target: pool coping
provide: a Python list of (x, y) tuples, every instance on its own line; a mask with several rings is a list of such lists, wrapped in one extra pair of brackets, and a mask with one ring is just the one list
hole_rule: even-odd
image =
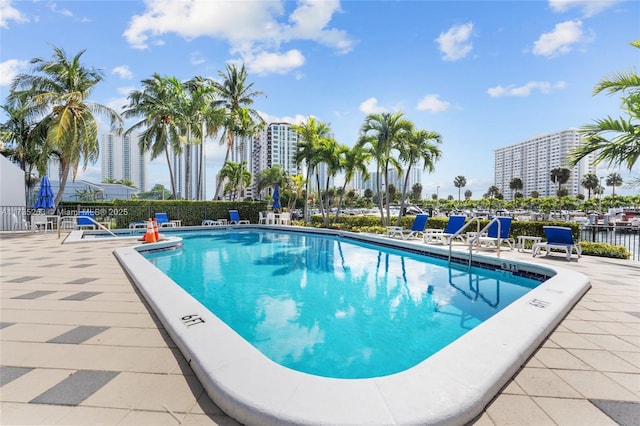
[[(539, 266), (534, 264), (500, 259), (482, 254), (474, 254), (474, 258), (503, 270), (523, 269), (555, 276), (437, 353), (410, 369), (393, 375), (368, 379), (334, 379), (315, 376), (291, 370), (270, 360), (247, 342), (143, 257), (138, 251), (179, 244), (180, 238), (170, 237), (166, 242), (119, 248), (114, 252), (120, 263), (157, 315), (215, 403), (230, 416), (245, 424), (275, 425), (288, 424), (463, 424), (475, 418), (516, 372), (590, 287), (589, 279), (582, 274), (560, 267)], [(423, 245), (378, 236), (317, 229), (311, 232), (433, 253), (439, 256), (448, 255), (448, 248)], [(466, 258), (466, 253), (456, 251), (451, 255), (459, 260)], [(310, 232), (309, 228), (300, 228), (300, 232)]]

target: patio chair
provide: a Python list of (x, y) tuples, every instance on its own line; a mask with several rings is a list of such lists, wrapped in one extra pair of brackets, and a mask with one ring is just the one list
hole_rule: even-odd
[(29, 225), (25, 219), (21, 214), (21, 219), (18, 219), (16, 213), (12, 213), (11, 218), (12, 230), (29, 230)]
[(49, 221), (46, 215), (42, 214), (32, 214), (31, 217), (31, 228), (34, 232), (42, 227), (43, 227), (45, 232), (49, 229), (53, 232), (53, 222)]
[(155, 218), (158, 225), (158, 227), (175, 227), (175, 223), (169, 220), (167, 213), (161, 212), (163, 213), (155, 213)]
[(394, 238), (396, 235), (401, 237), (403, 240), (407, 240), (410, 238), (415, 238), (424, 237), (425, 230), (428, 218), (428, 214), (419, 214), (415, 216), (411, 229), (407, 229), (397, 226), (390, 226), (386, 227), (387, 231), (387, 236)]
[(258, 224), (267, 224), (267, 213), (265, 212), (260, 211), (259, 214), (259, 220)]
[(426, 229), (424, 233), (424, 242), (448, 243), (447, 244), (451, 243), (453, 239), (458, 239), (465, 243), (464, 235), (456, 233), (462, 229), (465, 224), (466, 216), (461, 216), (453, 215), (449, 217), (446, 227), (442, 230), (438, 229)]
[(291, 225), (291, 214), (288, 212), (285, 212), (281, 213), (278, 219), (278, 223), (281, 225)]
[(229, 223), (232, 224), (250, 224), (250, 220), (241, 220), (239, 214), (237, 210), (229, 210), (229, 216), (230, 218)]
[(88, 211), (79, 211), (77, 219), (77, 228), (80, 229), (87, 228), (96, 229), (96, 224), (94, 220), (94, 212)]
[[(509, 237), (510, 229), (512, 221), (512, 217), (497, 217), (497, 221), (491, 223), (486, 236), (481, 236), (477, 238), (480, 246), (496, 248), (505, 242), (512, 250), (514, 245), (514, 240)], [(499, 234), (498, 232), (498, 228), (500, 228)]]
[(581, 246), (577, 243), (574, 240), (571, 228), (567, 227), (553, 226), (543, 226), (543, 230), (547, 241), (534, 244), (532, 250), (533, 257), (539, 254), (540, 249), (544, 249), (547, 256), (553, 250), (560, 250), (565, 252), (567, 261), (571, 261), (571, 256), (574, 250), (575, 250), (579, 259), (581, 256)]

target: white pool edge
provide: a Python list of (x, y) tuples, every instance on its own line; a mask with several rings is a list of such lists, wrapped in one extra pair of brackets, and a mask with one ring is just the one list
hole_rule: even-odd
[[(156, 244), (116, 249), (115, 255), (161, 321), (214, 402), (230, 416), (247, 425), (339, 424), (344, 425), (431, 424), (464, 424), (475, 418), (525, 362), (590, 287), (589, 280), (585, 275), (559, 267), (546, 267), (510, 261), (508, 267), (518, 267), (536, 272), (554, 271), (556, 275), (482, 324), (418, 365), (406, 371), (383, 377), (353, 380), (324, 378), (291, 370), (268, 359), (139, 254), (138, 249), (149, 249)], [(494, 257), (473, 254), (475, 259), (498, 265), (505, 261)], [(388, 238), (362, 235), (365, 241), (390, 243)], [(424, 246), (423, 250), (442, 253), (445, 249)], [(164, 245), (175, 244), (176, 239), (170, 238)], [(409, 247), (408, 243), (398, 242), (390, 244)]]

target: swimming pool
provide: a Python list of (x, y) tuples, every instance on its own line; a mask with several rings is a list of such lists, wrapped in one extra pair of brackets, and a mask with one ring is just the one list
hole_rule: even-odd
[(538, 285), (543, 280), (475, 267), (468, 271), (466, 265), (453, 265), (450, 269), (445, 260), (405, 251), (331, 236), (267, 230), (232, 230), (178, 233), (185, 245), (178, 250), (149, 252), (145, 257), (257, 349), (275, 362), (298, 371), (327, 377), (351, 379), (375, 377), (398, 373), (416, 365), (478, 325)]
[[(341, 379), (322, 377), (293, 370), (270, 360), (143, 257), (139, 252), (179, 244), (181, 240), (177, 238), (157, 244), (120, 248), (114, 252), (121, 264), (163, 324), (214, 402), (229, 415), (246, 424), (334, 424), (349, 425), (372, 424), (465, 424), (479, 414), (587, 290), (590, 282), (584, 275), (559, 267), (547, 267), (482, 255), (474, 255), (474, 262), (503, 272), (520, 271), (552, 277), (452, 343), (420, 363), (401, 372), (380, 377), (357, 379)], [(318, 229), (314, 233), (387, 246), (446, 258), (449, 249), (395, 240), (379, 236)], [(453, 262), (466, 263), (467, 252), (453, 252)]]

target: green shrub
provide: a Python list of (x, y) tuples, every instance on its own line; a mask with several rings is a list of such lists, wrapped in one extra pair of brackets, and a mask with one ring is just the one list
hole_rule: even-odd
[(622, 259), (629, 259), (631, 253), (623, 246), (614, 245), (606, 243), (600, 242), (589, 242), (581, 241), (580, 245), (582, 249), (582, 255), (588, 255), (602, 257)]

